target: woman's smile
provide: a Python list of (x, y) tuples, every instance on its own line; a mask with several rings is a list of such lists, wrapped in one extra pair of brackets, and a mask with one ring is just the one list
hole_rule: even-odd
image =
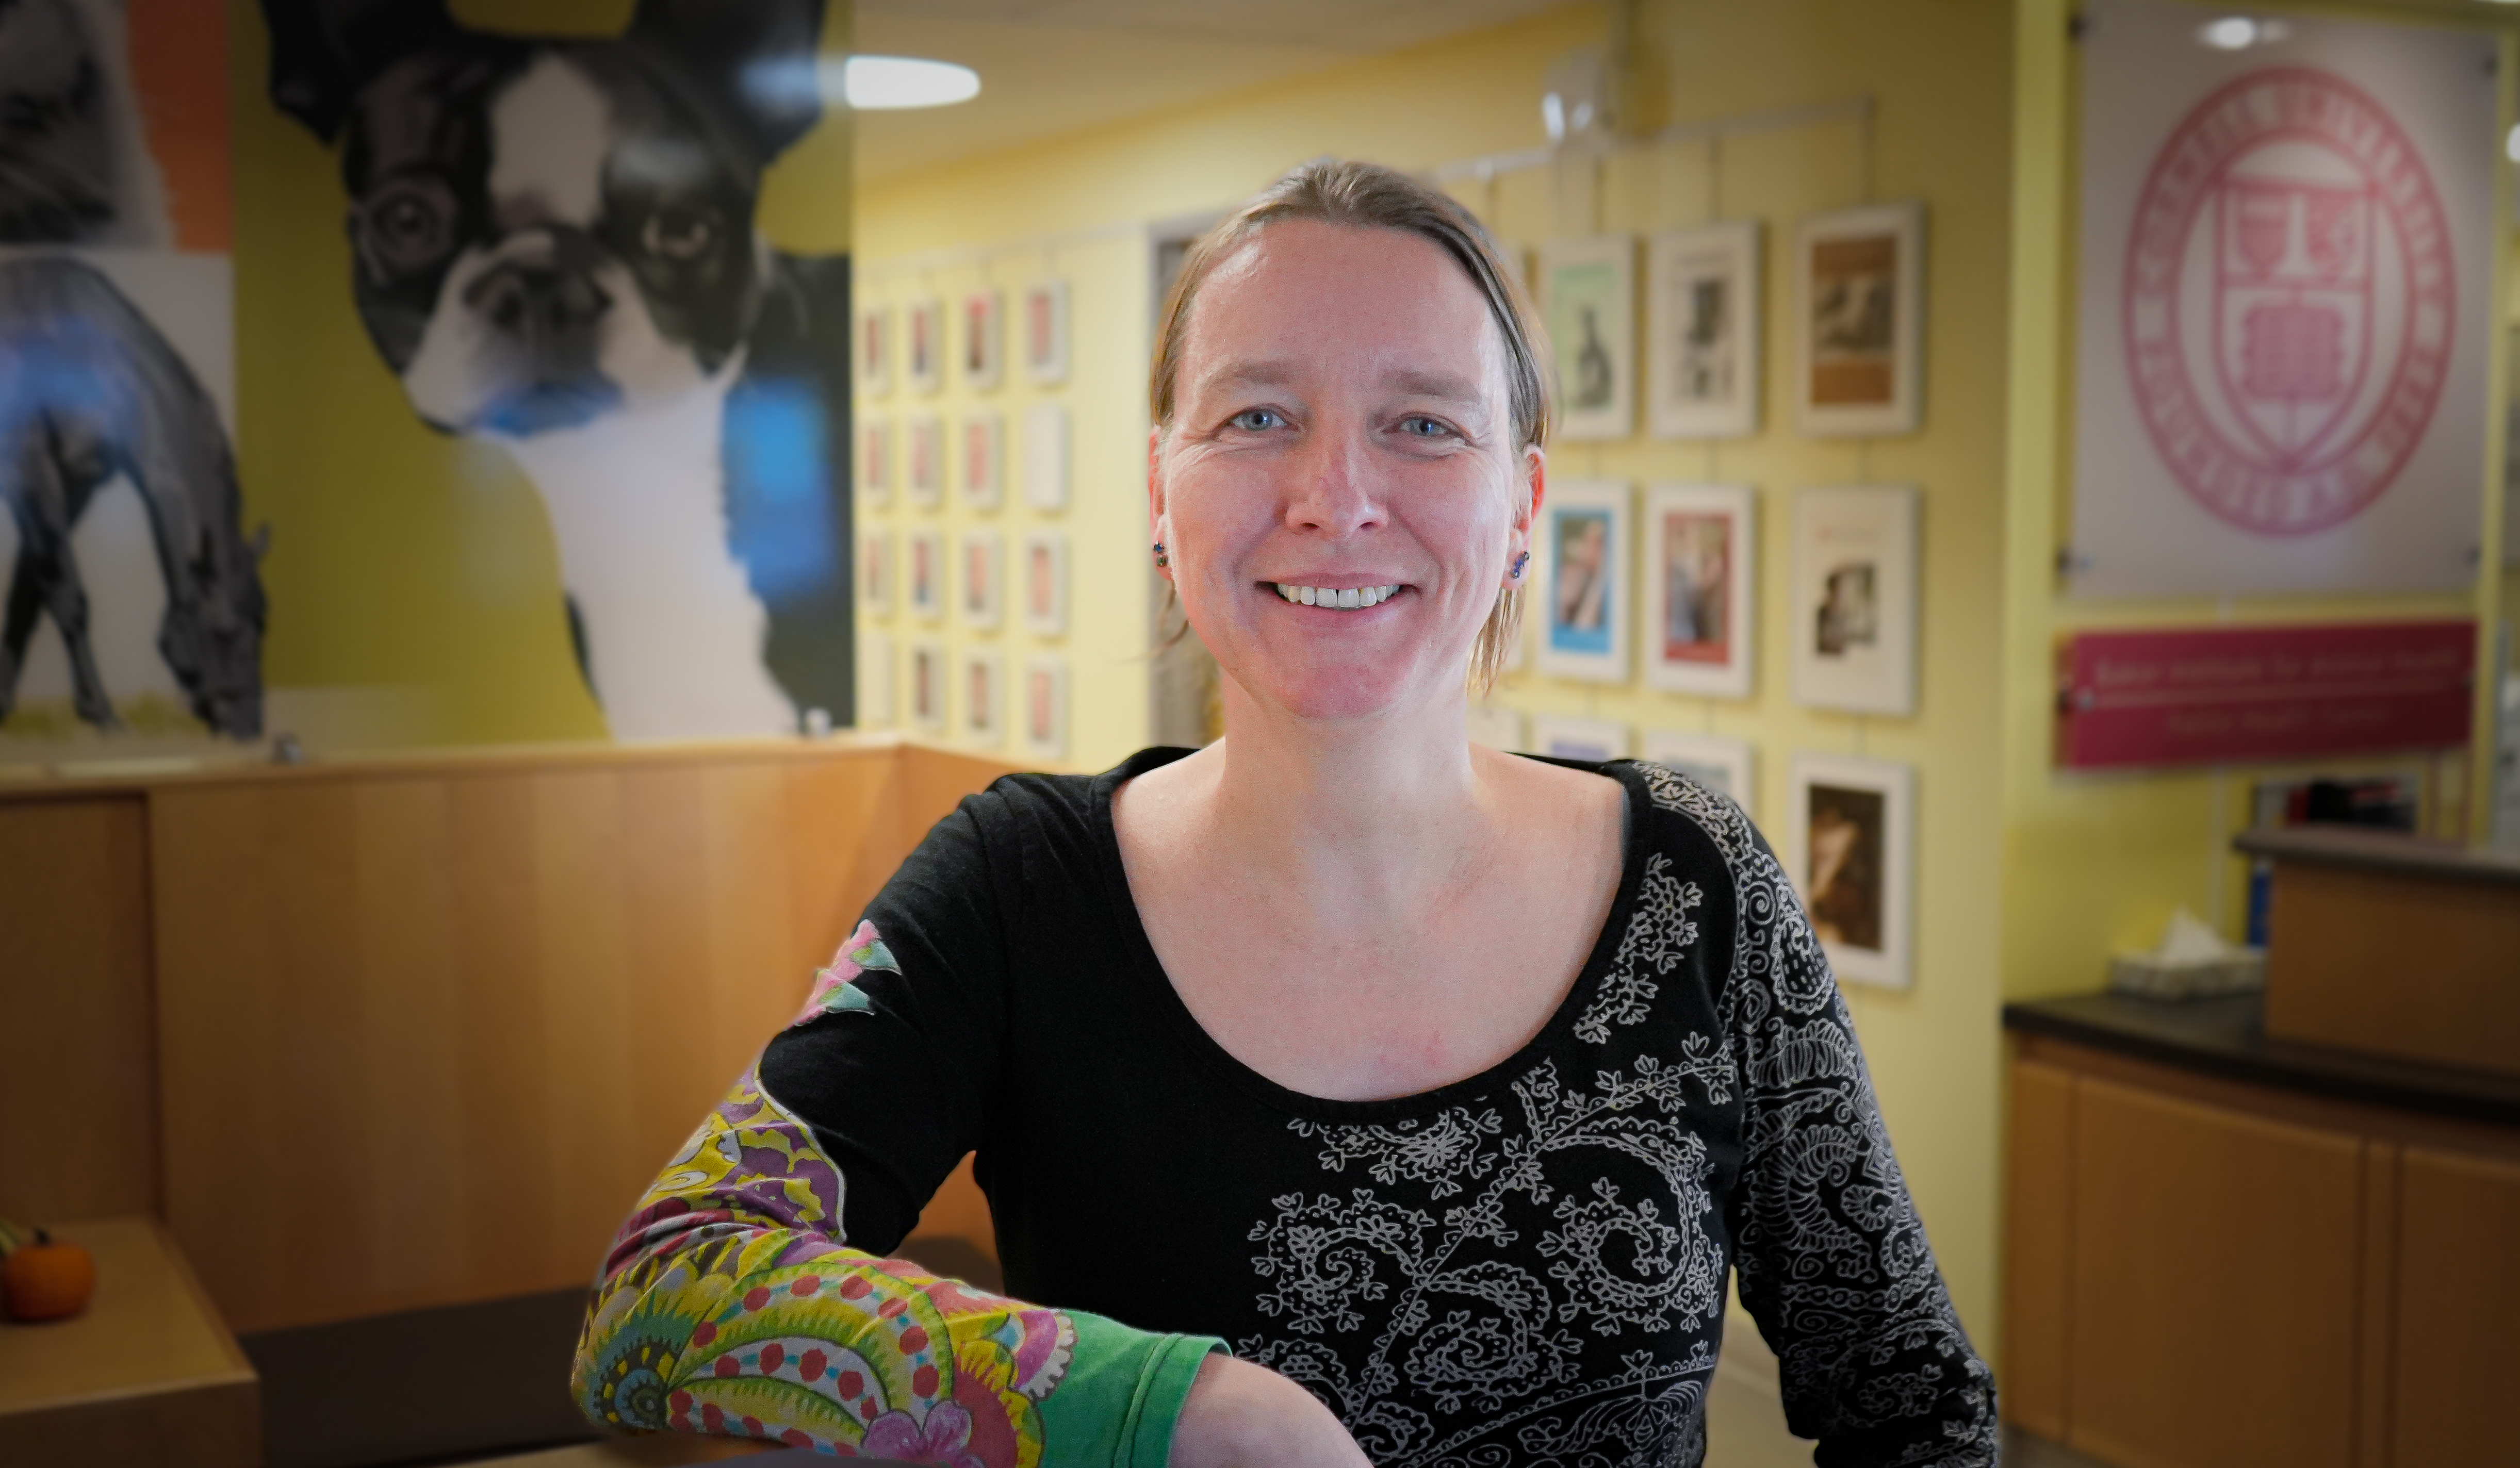
[(1285, 601), (1309, 607), (1338, 610), (1370, 609), (1389, 601), (1408, 588), (1402, 583), (1343, 587), (1320, 586), (1287, 582), (1262, 583), (1265, 589), (1273, 591)]

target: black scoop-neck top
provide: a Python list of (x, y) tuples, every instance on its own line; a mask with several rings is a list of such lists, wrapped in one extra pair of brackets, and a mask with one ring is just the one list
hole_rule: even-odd
[(1598, 940), (1562, 1004), (1525, 1047), (1485, 1072), (1423, 1093), (1373, 1102), (1322, 1099), (1278, 1085), (1234, 1058), (1197, 1024), (1161, 969), (1129, 892), (1109, 807), (1117, 785), (1189, 752), (1156, 748), (1097, 777), (1007, 777), (940, 822), (866, 912), (899, 969), (860, 976), (880, 1023), (808, 1021), (772, 1042), (759, 1068), (765, 1090), (813, 1132), (844, 1178), (843, 1224), (852, 1247), (889, 1252), (967, 1151), (990, 1199), (1010, 1293), (1153, 1330), (1211, 1336), (1312, 1388), (1382, 1467), (1693, 1465), (1704, 1457), (1704, 1403), (1721, 1342), (1727, 1269), (1778, 1357), (1789, 1426), (1819, 1440), (1822, 1465), (1994, 1463), (1994, 1382), (1958, 1322), (1884, 1131), (1842, 999), (1781, 867), (1736, 806), (1683, 775), (1640, 761), (1570, 765), (1617, 779), (1628, 793), (1621, 887)]

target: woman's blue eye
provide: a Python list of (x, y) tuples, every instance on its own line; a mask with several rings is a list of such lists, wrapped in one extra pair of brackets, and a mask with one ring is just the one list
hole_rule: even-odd
[(1235, 427), (1247, 431), (1262, 431), (1284, 423), (1282, 418), (1273, 410), (1263, 409), (1250, 409), (1237, 415), (1230, 421)]
[(1412, 416), (1401, 421), (1404, 432), (1412, 436), (1430, 437), (1442, 436), (1451, 433), (1450, 427), (1440, 421), (1422, 416)]

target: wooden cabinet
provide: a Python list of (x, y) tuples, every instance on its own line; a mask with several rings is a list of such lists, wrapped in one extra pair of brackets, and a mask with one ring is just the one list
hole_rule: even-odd
[(2394, 1339), (2392, 1407), (2387, 1435), (2393, 1465), (2520, 1463), (2520, 1162), (2410, 1146), (2404, 1149), (2399, 1181), (2395, 1306), (2386, 1322)]
[(2513, 1406), (2520, 1375), (2520, 1132), (2289, 1093), (2035, 1037), (2013, 1066), (2004, 1409), (2014, 1424), (2124, 1468), (2212, 1468), (2256, 1461), (2304, 1468), (2410, 1468), (2520, 1461)]

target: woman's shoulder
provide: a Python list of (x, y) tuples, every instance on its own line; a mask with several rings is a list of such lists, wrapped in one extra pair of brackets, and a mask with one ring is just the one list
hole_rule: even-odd
[(1187, 750), (1157, 747), (1141, 750), (1110, 769), (1097, 773), (1019, 772), (999, 777), (981, 790), (965, 797), (931, 834), (931, 840), (946, 836), (950, 827), (962, 825), (962, 837), (987, 852), (1055, 850), (1068, 857), (1088, 857), (1105, 844), (1112, 791), (1121, 783), (1192, 752)]
[(1631, 817), (1649, 846), (1730, 889), (1771, 881), (1778, 873), (1775, 855), (1757, 827), (1730, 794), (1697, 777), (1663, 764), (1642, 759), (1623, 759), (1598, 767), (1629, 788)]

